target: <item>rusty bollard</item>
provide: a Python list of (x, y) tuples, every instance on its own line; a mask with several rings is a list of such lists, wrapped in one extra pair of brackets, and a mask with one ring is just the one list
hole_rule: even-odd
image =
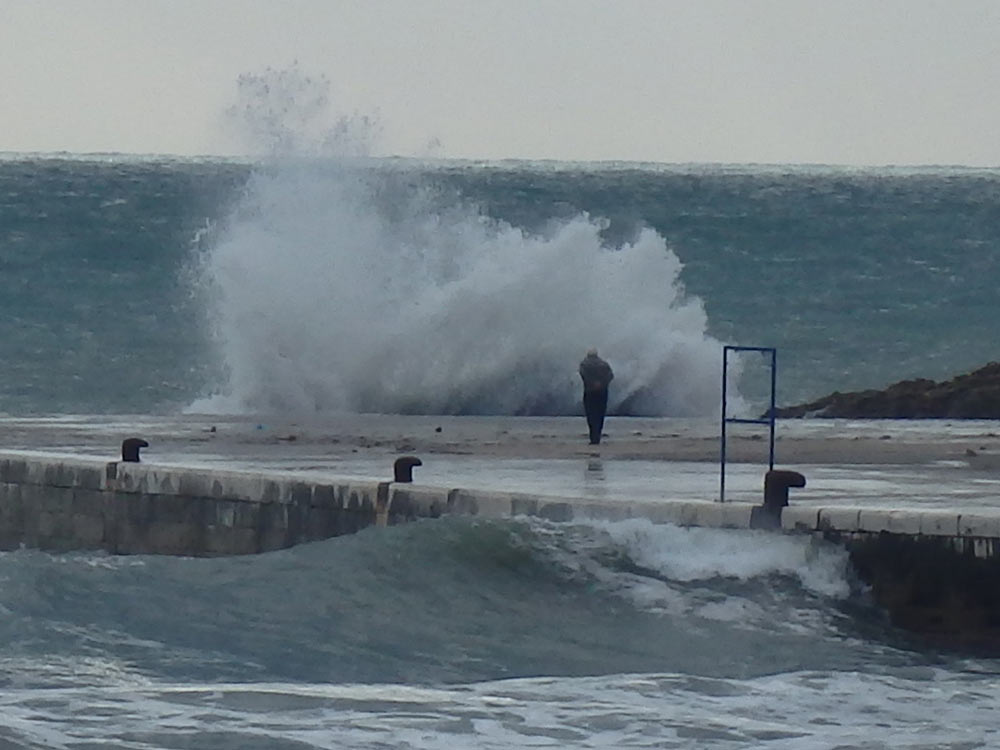
[(414, 466), (421, 466), (422, 462), (418, 457), (412, 456), (402, 456), (394, 461), (394, 481), (399, 482), (408, 483), (413, 481), (412, 471)]
[(123, 440), (121, 447), (122, 462), (140, 462), (140, 449), (144, 447), (148, 447), (148, 442), (142, 439), (133, 437)]
[(807, 484), (805, 478), (801, 473), (788, 470), (770, 470), (765, 474), (764, 483), (764, 500), (763, 505), (752, 508), (751, 523), (751, 528), (780, 528), (782, 509), (788, 505), (788, 492), (790, 487), (803, 487)]

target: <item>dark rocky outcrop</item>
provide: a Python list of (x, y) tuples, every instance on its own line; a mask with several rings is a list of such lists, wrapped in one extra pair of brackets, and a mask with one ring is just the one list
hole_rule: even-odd
[(845, 393), (836, 392), (810, 403), (776, 409), (776, 416), (781, 418), (814, 417), (859, 419), (869, 418), (876, 419), (1000, 419), (1000, 363), (993, 362), (971, 373), (961, 375), (947, 381), (937, 382), (927, 379), (906, 380), (894, 384), (883, 390), (869, 390)]

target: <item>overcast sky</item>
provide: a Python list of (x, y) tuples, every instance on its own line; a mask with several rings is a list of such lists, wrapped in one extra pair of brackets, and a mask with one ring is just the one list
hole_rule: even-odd
[(238, 76), (288, 70), (329, 79), (332, 107), (321, 116), (330, 124), (342, 115), (369, 115), (381, 123), (375, 153), (419, 156), (683, 162), (1000, 165), (1000, 0), (270, 0), (0, 0), (0, 151), (41, 151), (224, 154), (244, 150), (223, 114), (238, 101)]

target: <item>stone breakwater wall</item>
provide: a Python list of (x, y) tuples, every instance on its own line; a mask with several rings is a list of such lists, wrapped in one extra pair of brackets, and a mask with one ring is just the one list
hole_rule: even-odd
[[(0, 548), (34, 547), (54, 550), (101, 549), (120, 554), (228, 555), (257, 553), (354, 532), (362, 528), (455, 514), (495, 518), (528, 515), (555, 521), (642, 518), (658, 523), (718, 528), (750, 529), (755, 506), (751, 504), (704, 501), (630, 501), (626, 498), (598, 500), (428, 486), (385, 481), (308, 476), (297, 472), (224, 471), (213, 467), (182, 467), (22, 452), (0, 453)], [(788, 532), (815, 534), (852, 546), (888, 535), (926, 541), (968, 557), (1000, 560), (1000, 512), (961, 513), (947, 510), (898, 510), (858, 507), (798, 505), (794, 501), (781, 513), (780, 528)]]
[(245, 472), (21, 453), (0, 453), (0, 549), (12, 550), (22, 546), (55, 551), (104, 550), (116, 554), (161, 554), (195, 556), (254, 554), (356, 532), (363, 528), (455, 514), (494, 518), (531, 515), (557, 521), (591, 518), (614, 520), (640, 516), (656, 522), (725, 528), (749, 528), (752, 506), (744, 503), (592, 501), (527, 494), (430, 487), (385, 481), (329, 478), (315, 479), (296, 472)]
[[(620, 520), (637, 517), (678, 526), (752, 529), (761, 507), (749, 504), (681, 501), (633, 502), (623, 498), (601, 501), (363, 480), (312, 477), (296, 472), (247, 472), (10, 452), (0, 454), (0, 549), (35, 548), (54, 551), (103, 550), (113, 554), (156, 554), (203, 556), (254, 554), (351, 533), (370, 526), (388, 525), (451, 514), (498, 518), (526, 515), (561, 522), (588, 519)], [(781, 508), (781, 519), (766, 519), (768, 528), (826, 539), (844, 545), (859, 579), (865, 582), (896, 625), (949, 644), (971, 645), (1000, 655), (1000, 512), (963, 513), (941, 510), (892, 510), (858, 507), (796, 505)]]
[(874, 599), (885, 608), (893, 624), (945, 648), (969, 648), (992, 656), (1000, 655), (1000, 512), (959, 512), (944, 510), (900, 510), (847, 507), (831, 508), (785, 507), (780, 521), (784, 530), (813, 534), (842, 545), (849, 551), (852, 566), (859, 579), (869, 586)]
[(56, 551), (79, 550), (104, 550), (117, 554), (163, 554), (197, 556), (249, 554), (356, 531), (374, 523), (384, 489), (378, 482), (333, 482), (320, 486), (307, 482), (261, 474), (178, 468), (80, 458), (44, 457), (0, 454), (0, 549), (12, 549), (22, 546)]
[[(599, 500), (428, 486), (386, 481), (321, 477), (294, 472), (225, 471), (211, 467), (170, 466), (22, 452), (0, 453), (0, 548), (24, 546), (51, 549), (105, 549), (109, 552), (198, 555), (251, 554), (354, 532), (362, 528), (454, 514), (499, 518), (528, 514), (554, 521), (640, 518), (683, 526), (751, 529), (755, 504), (705, 501), (630, 501), (626, 498)], [(780, 528), (788, 532), (809, 533), (851, 544), (889, 535), (938, 542), (959, 554), (984, 559), (1000, 558), (1000, 512), (959, 513), (955, 511), (800, 505), (794, 502), (781, 513)]]

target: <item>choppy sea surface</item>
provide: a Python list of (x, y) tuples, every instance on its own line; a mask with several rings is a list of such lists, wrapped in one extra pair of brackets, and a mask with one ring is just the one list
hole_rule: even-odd
[(558, 525), (525, 520), (486, 522), (458, 518), (379, 529), (259, 556), (212, 559), (61, 554), (24, 550), (0, 554), (0, 743), (18, 748), (365, 748), (654, 747), (691, 748), (990, 748), (1000, 744), (994, 709), (1000, 694), (1000, 661), (934, 651), (892, 630), (852, 577), (843, 549), (795, 537), (657, 526), (641, 521), (585, 525)]
[[(810, 167), (305, 160), (261, 163), (116, 157), (48, 158), (0, 158), (0, 414), (161, 413), (179, 410), (278, 413), (576, 414), (580, 407), (575, 367), (585, 349), (595, 345), (616, 369), (610, 407), (614, 413), (659, 416), (703, 416), (718, 413), (722, 343), (778, 348), (778, 401), (792, 404), (833, 391), (883, 386), (908, 377), (947, 378), (995, 359), (993, 329), (1000, 278), (1000, 171), (987, 169), (847, 169)], [(768, 382), (758, 357), (748, 354), (733, 387), (753, 404), (763, 403)]]
[[(832, 391), (881, 386), (906, 377), (946, 378), (992, 360), (1000, 252), (1000, 170), (474, 163), (334, 160), (261, 163), (118, 157), (8, 157), (0, 158), (0, 413), (13, 416), (213, 413), (577, 415), (576, 361), (595, 345), (616, 369), (611, 408), (619, 414), (708, 418), (718, 413), (722, 343), (778, 347), (778, 402), (794, 403)], [(835, 545), (759, 532), (685, 529), (639, 521), (560, 525), (525, 519), (491, 522), (455, 518), (381, 529), (249, 558), (201, 559), (16, 551), (0, 553), (0, 747), (25, 748), (712, 748), (838, 749), (999, 747), (1000, 660), (943, 650), (891, 628)], [(760, 402), (767, 374), (748, 356), (733, 384), (751, 410)]]

